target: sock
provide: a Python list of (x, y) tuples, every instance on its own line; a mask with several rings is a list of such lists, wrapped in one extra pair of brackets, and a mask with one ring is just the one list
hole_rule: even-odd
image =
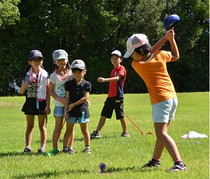
[(183, 162), (179, 160), (178, 160), (174, 162), (175, 165), (179, 165), (183, 164)]
[(63, 151), (68, 151), (68, 148), (67, 147), (63, 147)]
[(31, 147), (30, 146), (26, 146), (27, 149), (31, 149)]
[(41, 144), (39, 149), (40, 149), (44, 150), (45, 148), (45, 144)]
[(156, 159), (152, 158), (152, 161), (156, 163), (160, 162), (160, 159)]
[(90, 150), (90, 146), (89, 145), (85, 145), (85, 148), (89, 148)]

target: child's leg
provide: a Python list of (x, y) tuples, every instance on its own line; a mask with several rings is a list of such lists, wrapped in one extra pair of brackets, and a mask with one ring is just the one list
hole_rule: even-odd
[(85, 146), (90, 146), (90, 135), (88, 127), (88, 123), (81, 123), (80, 125), (81, 131), (84, 137), (84, 140)]
[(72, 134), (69, 139), (69, 141), (67, 147), (72, 149), (73, 148), (74, 138), (75, 134), (74, 136), (74, 129), (72, 133)]
[(127, 124), (125, 118), (124, 118), (120, 120), (123, 132), (127, 133)]
[(63, 143), (63, 147), (66, 148), (67, 148), (68, 144), (69, 144), (70, 136), (73, 136), (72, 133), (73, 135), (73, 131), (74, 123), (67, 122), (66, 125), (66, 131), (64, 135)]
[(99, 121), (98, 124), (96, 131), (99, 132), (100, 132), (106, 121), (106, 117), (105, 116), (101, 116)]
[(38, 115), (39, 126), (40, 134), (40, 149), (44, 149), (46, 144), (47, 137), (46, 122), (46, 115), (44, 114), (42, 115)]
[(160, 159), (162, 152), (165, 146), (171, 156), (175, 163), (177, 161), (182, 161), (182, 160), (175, 142), (174, 141), (168, 134), (168, 130), (169, 124), (167, 123), (154, 123), (155, 130), (157, 138), (155, 147), (153, 157), (155, 159)]
[(34, 117), (36, 116), (32, 115), (26, 115), (27, 125), (26, 132), (25, 133), (25, 137), (26, 147), (29, 148), (30, 148), (32, 139), (32, 134), (34, 126)]
[[(153, 159), (159, 160), (160, 159), (165, 146), (164, 147), (164, 143), (158, 138), (156, 138), (156, 141), (153, 155)], [(168, 129), (170, 121), (169, 122), (167, 125), (168, 126), (164, 128), (166, 129), (162, 129), (165, 130), (165, 133), (168, 133)]]
[(54, 128), (52, 140), (53, 140), (53, 148), (56, 148), (57, 149), (59, 144), (59, 140), (61, 133), (61, 132), (63, 125), (62, 127), (63, 123), (63, 117), (55, 117), (55, 128)]

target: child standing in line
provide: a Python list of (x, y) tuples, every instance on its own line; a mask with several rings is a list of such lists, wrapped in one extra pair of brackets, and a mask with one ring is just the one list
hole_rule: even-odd
[(43, 64), (43, 60), (44, 58), (42, 54), (39, 50), (33, 50), (29, 53), (29, 57), (28, 62), (29, 66), (26, 73), (23, 78), (22, 81), (20, 89), (20, 94), (26, 94), (26, 100), (22, 108), (22, 113), (23, 111), (26, 116), (27, 126), (25, 134), (26, 146), (23, 153), (27, 154), (31, 153), (31, 148), (32, 134), (34, 126), (34, 121), (35, 115), (38, 115), (39, 128), (40, 132), (40, 146), (38, 150), (38, 154), (43, 154), (45, 149), (46, 141), (47, 137), (46, 124), (46, 120), (47, 116), (50, 112), (50, 103), (49, 88), (49, 84), (48, 73), (42, 68)]
[(124, 105), (123, 101), (124, 95), (124, 85), (126, 78), (126, 73), (127, 75), (125, 68), (120, 64), (122, 61), (122, 56), (120, 51), (116, 50), (111, 53), (111, 63), (113, 64), (114, 68), (111, 72), (110, 78), (108, 78), (98, 77), (97, 81), (100, 82), (109, 82), (109, 87), (108, 96), (105, 102), (104, 106), (102, 110), (100, 119), (96, 130), (91, 133), (91, 139), (101, 138), (101, 136), (100, 132), (105, 123), (106, 119), (107, 118), (111, 118), (112, 116), (113, 110), (115, 110), (117, 120), (120, 120), (122, 127), (123, 131), (121, 135), (123, 137), (130, 137), (130, 135), (127, 130), (127, 126), (126, 121), (124, 117)]
[[(63, 127), (65, 118), (64, 115), (64, 106), (69, 103), (65, 97), (65, 89), (64, 84), (68, 81), (73, 79), (73, 76), (70, 68), (70, 64), (68, 62), (68, 55), (66, 51), (61, 49), (59, 49), (54, 51), (52, 55), (55, 66), (55, 70), (50, 76), (50, 94), (54, 99), (55, 109), (54, 107), (55, 127), (53, 133), (52, 139), (53, 143), (53, 150), (50, 152), (54, 155), (58, 154), (59, 152), (58, 148), (60, 135), (61, 135), (61, 131)], [(68, 146), (63, 147), (63, 152), (66, 153), (74, 153), (77, 151), (74, 151), (72, 147), (74, 138), (74, 133), (71, 134), (69, 141)]]
[(64, 136), (63, 145), (67, 147), (69, 136), (73, 135), (73, 128), (75, 123), (79, 123), (80, 125), (81, 131), (84, 137), (85, 149), (82, 151), (85, 153), (91, 153), (90, 146), (90, 136), (88, 126), (89, 118), (90, 116), (88, 108), (88, 104), (89, 104), (88, 100), (89, 94), (91, 90), (91, 83), (85, 80), (84, 77), (86, 73), (86, 69), (85, 64), (82, 60), (78, 59), (77, 59), (72, 62), (71, 67), (74, 78), (73, 80), (66, 82), (65, 86), (66, 94), (66, 98), (68, 101), (68, 105), (66, 105), (66, 118), (67, 126), (66, 131)]
[[(157, 167), (160, 166), (160, 159), (164, 148), (166, 148), (174, 162), (174, 166), (167, 171), (185, 171), (188, 169), (182, 161), (181, 157), (175, 142), (168, 134), (168, 131), (170, 123), (174, 118), (178, 102), (176, 94), (173, 83), (168, 73), (166, 63), (171, 62), (177, 61), (179, 58), (179, 51), (175, 39), (175, 34), (173, 29), (170, 29), (165, 35), (152, 49), (146, 35), (142, 34), (134, 34), (128, 38), (127, 43), (127, 50), (124, 56), (125, 59), (131, 56), (132, 60), (133, 58), (132, 65), (134, 69), (144, 81), (150, 94), (150, 98), (152, 106), (152, 116), (155, 130), (156, 134), (156, 141), (153, 156), (151, 161), (143, 166), (143, 168)], [(171, 52), (167, 51), (162, 51), (156, 50), (167, 41), (169, 41), (171, 48)]]

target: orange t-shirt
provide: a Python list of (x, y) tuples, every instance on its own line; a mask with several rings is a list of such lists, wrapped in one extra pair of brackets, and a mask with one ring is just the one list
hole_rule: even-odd
[(171, 79), (168, 73), (166, 65), (166, 62), (169, 62), (171, 59), (171, 52), (167, 51), (160, 51), (154, 56), (153, 56), (151, 60), (146, 63), (139, 63), (139, 61), (133, 60), (132, 62), (132, 66), (134, 69), (144, 81), (146, 85), (150, 95), (151, 104), (159, 103), (159, 102), (172, 98), (176, 97), (176, 93)]

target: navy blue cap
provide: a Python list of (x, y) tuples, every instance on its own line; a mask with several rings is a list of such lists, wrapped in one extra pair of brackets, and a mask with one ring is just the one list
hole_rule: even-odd
[(180, 17), (178, 15), (174, 14), (172, 15), (171, 15), (165, 18), (163, 22), (163, 26), (167, 31), (174, 27), (176, 25), (178, 25), (176, 24), (180, 21)]
[(43, 55), (42, 54), (39, 50), (33, 50), (29, 52), (29, 60), (34, 60), (32, 59), (40, 58), (44, 59)]

